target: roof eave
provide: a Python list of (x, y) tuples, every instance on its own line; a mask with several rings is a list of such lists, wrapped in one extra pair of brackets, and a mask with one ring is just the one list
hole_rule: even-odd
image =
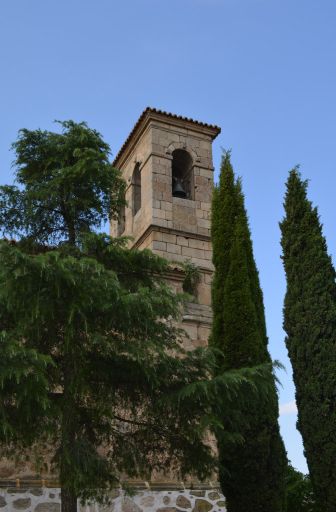
[(153, 108), (147, 107), (142, 113), (122, 146), (113, 162), (113, 166), (118, 168), (128, 156), (151, 121), (157, 121), (161, 122), (164, 120), (169, 124), (179, 125), (185, 127), (186, 123), (190, 124), (190, 128), (194, 131), (204, 133), (210, 136), (213, 141), (221, 131), (221, 128), (215, 125), (212, 125), (193, 120), (193, 119), (173, 114)]

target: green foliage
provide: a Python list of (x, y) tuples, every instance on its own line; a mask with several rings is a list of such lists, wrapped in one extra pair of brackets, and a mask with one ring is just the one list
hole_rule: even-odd
[(33, 441), (35, 434), (35, 424), (44, 413), (48, 405), (48, 394), (47, 390), (48, 374), (52, 361), (50, 357), (40, 353), (33, 347), (28, 347), (22, 337), (15, 314), (7, 300), (8, 287), (4, 279), (3, 269), (0, 264), (0, 349), (1, 353), (0, 362), (0, 444), (4, 447), (9, 447), (14, 439), (23, 447)]
[(286, 477), (287, 510), (286, 512), (322, 512), (322, 509), (317, 505), (311, 482), (310, 477), (296, 470), (289, 464)]
[(197, 290), (197, 286), (199, 282), (200, 278), (200, 273), (199, 268), (190, 260), (186, 260), (182, 265), (184, 272), (183, 291), (191, 295), (196, 295)]
[(296, 398), (298, 409), (298, 427), (301, 432), (312, 482), (317, 498), (323, 511), (330, 512), (336, 510), (336, 419), (335, 400), (336, 378), (336, 297), (335, 271), (328, 252), (317, 210), (307, 198), (307, 182), (302, 180), (296, 167), (289, 174), (285, 199), (285, 217), (280, 225), (282, 234), (283, 261), (287, 279), (287, 288), (284, 307), (284, 328), (287, 334), (286, 344), (293, 369), (293, 375), (296, 388)]
[[(229, 412), (233, 403), (244, 399), (240, 392), (247, 388), (256, 393), (270, 386), (264, 367), (249, 370), (218, 372), (214, 350), (200, 349), (188, 353), (182, 349), (182, 332), (175, 326), (181, 310), (181, 299), (163, 281), (170, 267), (164, 260), (147, 251), (127, 250), (124, 239), (112, 239), (104, 234), (97, 235), (94, 230), (116, 213), (123, 201), (125, 185), (119, 173), (108, 163), (108, 147), (97, 133), (82, 123), (64, 122), (61, 133), (22, 130), (15, 146), (18, 188), (8, 186), (0, 188), (0, 221), (3, 232), (17, 237), (17, 242), (0, 242), (1, 304), (6, 305), (3, 320), (3, 345), (8, 344), (7, 368), (0, 363), (0, 382), (11, 382), (6, 394), (16, 405), (18, 422), (24, 424), (32, 417), (24, 418), (26, 405), (42, 404), (25, 443), (33, 442), (33, 434), (54, 448), (53, 462), (60, 475), (62, 490), (62, 510), (75, 511), (76, 498), (104, 500), (108, 492), (123, 476), (149, 478), (152, 471), (172, 469), (181, 474), (195, 474), (201, 479), (213, 471), (216, 461), (204, 435), (209, 427), (222, 431), (222, 437), (228, 440), (236, 436)], [(7, 420), (11, 412), (6, 395), (1, 394), (3, 414), (13, 433), (11, 440), (17, 442), (16, 422)], [(23, 393), (31, 394), (24, 406), (14, 380), (25, 385)], [(214, 406), (219, 400), (225, 413), (222, 422), (213, 414)]]
[(284, 510), (284, 475), (286, 463), (286, 457), (277, 421), (278, 411), (278, 402), (270, 356), (268, 352), (262, 293), (253, 254), (251, 239), (240, 181), (236, 181), (230, 160), (230, 153), (223, 153), (219, 186), (215, 188), (212, 210), (212, 232), (215, 272), (212, 291), (214, 318), (211, 340), (211, 345), (223, 350), (223, 356), (218, 360), (223, 369), (238, 369), (248, 366), (267, 365), (269, 390), (267, 396), (252, 394), (250, 388), (245, 390), (245, 400), (240, 400), (235, 409), (231, 411), (232, 420), (243, 442), (236, 445), (228, 444), (222, 436), (218, 434), (219, 455), (221, 467), (220, 478), (222, 489), (226, 497), (229, 512), (240, 512), (244, 510), (251, 510), (279, 512)]
[(212, 286), (212, 297), (213, 321), (211, 339), (211, 345), (221, 348), (224, 330), (223, 316), (224, 284), (229, 268), (229, 256), (233, 239), (236, 212), (237, 210), (236, 186), (232, 167), (230, 159), (230, 152), (225, 152), (222, 157), (221, 170), (219, 180), (219, 185), (214, 187), (212, 205), (212, 213), (211, 232), (213, 252), (213, 262), (216, 270), (213, 277)]
[(0, 187), (0, 225), (4, 232), (16, 236), (25, 236), (41, 243), (53, 243), (63, 241), (76, 243), (81, 233), (89, 232), (94, 228), (99, 228), (102, 222), (113, 217), (117, 217), (120, 206), (124, 203), (124, 195), (125, 185), (118, 170), (114, 169), (109, 162), (109, 147), (102, 139), (99, 133), (88, 128), (86, 123), (59, 122), (63, 133), (58, 133), (38, 130), (32, 131), (25, 129), (21, 130), (18, 139), (13, 145), (16, 155), (16, 177), (19, 187), (9, 186)]
[[(23, 446), (31, 443), (35, 435), (35, 422), (44, 414), (48, 404), (47, 384), (48, 380), (47, 374), (52, 359), (39, 353), (33, 348), (28, 348), (20, 336), (18, 327), (8, 330), (2, 330), (0, 334), (0, 347), (1, 351), (0, 366), (0, 442), (4, 445), (10, 445), (14, 438)], [(4, 292), (1, 298), (5, 296)]]

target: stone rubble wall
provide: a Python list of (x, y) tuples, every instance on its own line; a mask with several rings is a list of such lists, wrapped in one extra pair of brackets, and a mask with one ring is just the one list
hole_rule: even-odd
[[(222, 494), (216, 489), (206, 490), (193, 490), (137, 491), (134, 495), (130, 496), (123, 491), (116, 490), (113, 495), (110, 505), (86, 504), (85, 506), (78, 504), (78, 511), (81, 512), (226, 512), (225, 500)], [(61, 493), (59, 488), (43, 488), (23, 489), (9, 488), (7, 489), (0, 489), (0, 512), (13, 512), (17, 511), (32, 512), (61, 512)]]
[(33, 488), (29, 489), (11, 488), (0, 489), (0, 512), (14, 512), (18, 511), (31, 512), (61, 512), (61, 494), (59, 488)]

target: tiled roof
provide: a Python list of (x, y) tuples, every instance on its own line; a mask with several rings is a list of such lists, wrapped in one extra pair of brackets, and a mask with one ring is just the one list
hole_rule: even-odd
[(147, 107), (142, 113), (122, 146), (119, 151), (114, 160), (113, 165), (115, 165), (121, 155), (130, 141), (140, 125), (147, 115), (156, 114), (173, 119), (192, 123), (200, 127), (208, 128), (215, 131), (217, 136), (221, 132), (221, 128), (215, 125), (209, 124), (186, 117), (167, 112), (156, 108)]

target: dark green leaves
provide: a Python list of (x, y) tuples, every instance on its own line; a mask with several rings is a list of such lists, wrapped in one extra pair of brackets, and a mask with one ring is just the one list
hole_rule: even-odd
[(298, 427), (302, 435), (309, 469), (313, 486), (322, 510), (330, 512), (336, 509), (336, 423), (335, 400), (336, 378), (336, 295), (335, 272), (326, 244), (317, 210), (307, 198), (307, 182), (303, 181), (297, 168), (291, 170), (286, 186), (285, 205), (285, 217), (281, 223), (283, 260), (287, 281), (287, 287), (284, 308), (284, 328), (287, 334), (286, 341), (289, 356), (292, 363), (298, 409)]
[[(244, 395), (230, 411), (231, 424), (227, 430), (238, 436), (241, 441), (238, 445), (233, 445), (226, 433), (217, 432), (221, 467), (220, 476), (223, 491), (227, 499), (229, 512), (240, 512), (244, 510), (275, 511), (279, 512), (284, 510), (284, 474), (286, 458), (277, 422), (278, 410), (277, 395), (268, 352), (262, 292), (260, 287), (258, 273), (254, 260), (251, 239), (240, 181), (235, 179), (229, 152), (223, 154), (219, 185), (215, 189), (212, 208), (213, 260), (215, 267), (212, 291), (214, 317), (211, 339), (211, 344), (224, 352), (219, 358), (220, 367), (228, 370), (242, 372), (245, 367), (265, 366), (265, 379), (268, 384), (266, 394), (253, 392), (250, 385), (243, 384)], [(222, 416), (224, 425), (228, 413), (223, 403), (218, 404), (217, 414)], [(257, 386), (262, 389), (264, 383), (259, 381)]]
[(124, 183), (118, 170), (114, 169), (108, 161), (109, 147), (102, 139), (99, 133), (88, 128), (86, 123), (61, 122), (62, 133), (42, 131), (21, 130), (18, 139), (13, 145), (16, 155), (16, 177), (19, 187), (1, 187), (0, 191), (1, 221), (4, 232), (14, 236), (23, 235), (36, 241), (48, 244), (61, 241), (76, 243), (81, 233), (89, 232), (117, 214), (119, 208), (124, 202)]

